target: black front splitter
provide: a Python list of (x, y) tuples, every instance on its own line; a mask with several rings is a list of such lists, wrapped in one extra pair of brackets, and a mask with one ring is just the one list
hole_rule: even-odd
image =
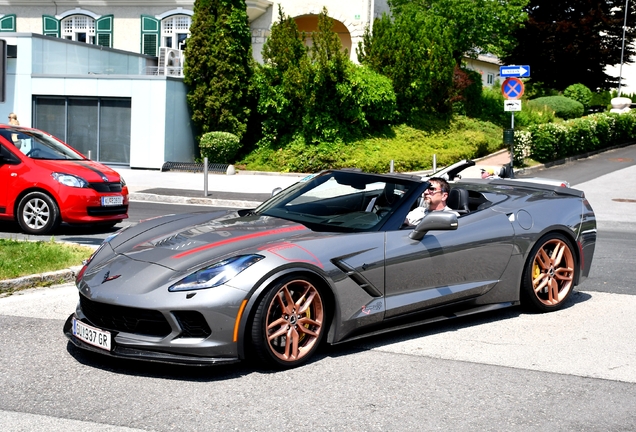
[(63, 332), (70, 342), (77, 347), (84, 350), (95, 352), (99, 354), (117, 358), (156, 362), (163, 363), (196, 366), (205, 366), (222, 365), (236, 363), (240, 361), (238, 358), (217, 358), (188, 356), (148, 350), (143, 350), (117, 345), (113, 342), (114, 345), (110, 351), (93, 346), (75, 337), (72, 333), (72, 320), (75, 314), (71, 314), (66, 321), (63, 328)]

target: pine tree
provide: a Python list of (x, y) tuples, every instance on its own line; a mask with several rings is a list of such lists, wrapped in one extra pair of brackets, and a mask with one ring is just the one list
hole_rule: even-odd
[(192, 120), (201, 134), (212, 131), (229, 132), (241, 137), (245, 134), (250, 113), (251, 99), (250, 85), (253, 71), (253, 62), (251, 48), (251, 35), (244, 0), (195, 0), (193, 18), (185, 54), (184, 81), (189, 87), (187, 100), (192, 112)]

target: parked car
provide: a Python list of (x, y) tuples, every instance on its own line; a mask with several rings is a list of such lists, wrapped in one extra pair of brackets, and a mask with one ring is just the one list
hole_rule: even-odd
[(76, 280), (80, 301), (62, 329), (71, 342), (78, 347), (114, 357), (184, 364), (218, 364), (234, 362), (252, 355), (273, 368), (291, 368), (310, 360), (323, 341), (333, 345), (368, 335), (522, 304), (538, 312), (549, 312), (564, 307), (575, 286), (588, 277), (596, 240), (596, 218), (581, 190), (500, 179), (496, 185), (481, 181), (453, 185), (447, 204), (458, 212), (431, 212), (415, 227), (403, 224), (407, 215), (430, 184), (418, 176), (395, 174), (370, 174), (352, 170), (330, 170), (308, 177), (271, 197), (256, 209), (167, 215), (127, 227), (105, 240), (80, 271)]
[(54, 230), (62, 222), (73, 224), (99, 224), (105, 226), (113, 226), (128, 217), (128, 190), (124, 181), (116, 171), (100, 163), (90, 160), (68, 145), (46, 133), (35, 129), (8, 125), (0, 125), (0, 215), (0, 219), (16, 220), (24, 232), (31, 234), (45, 234)]

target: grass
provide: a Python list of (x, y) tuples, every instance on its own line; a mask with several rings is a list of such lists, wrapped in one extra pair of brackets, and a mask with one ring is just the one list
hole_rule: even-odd
[(35, 242), (29, 241), (20, 241), (8, 239), (0, 239), (0, 280), (16, 278), (22, 276), (41, 273), (63, 269), (73, 266), (81, 265), (82, 261), (90, 256), (94, 250), (89, 247), (71, 244), (58, 243), (52, 240), (48, 242), (39, 241)]

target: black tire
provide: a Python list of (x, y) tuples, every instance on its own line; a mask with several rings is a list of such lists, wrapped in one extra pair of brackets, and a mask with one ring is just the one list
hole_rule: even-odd
[(252, 339), (254, 350), (260, 359), (264, 361), (266, 365), (280, 369), (294, 368), (303, 364), (311, 358), (318, 348), (327, 329), (327, 321), (328, 313), (326, 300), (319, 286), (305, 276), (296, 277), (290, 276), (280, 281), (271, 287), (260, 301), (255, 314), (252, 327)]
[(31, 192), (24, 196), (21, 200), (18, 206), (17, 220), (23, 231), (30, 234), (39, 235), (45, 234), (55, 229), (61, 223), (59, 208), (54, 200), (46, 194), (41, 192)]
[(571, 241), (560, 233), (550, 233), (541, 238), (532, 249), (524, 269), (521, 284), (521, 294), (522, 304), (530, 310), (540, 312), (549, 312), (561, 309), (573, 291), (577, 265), (575, 252)]

